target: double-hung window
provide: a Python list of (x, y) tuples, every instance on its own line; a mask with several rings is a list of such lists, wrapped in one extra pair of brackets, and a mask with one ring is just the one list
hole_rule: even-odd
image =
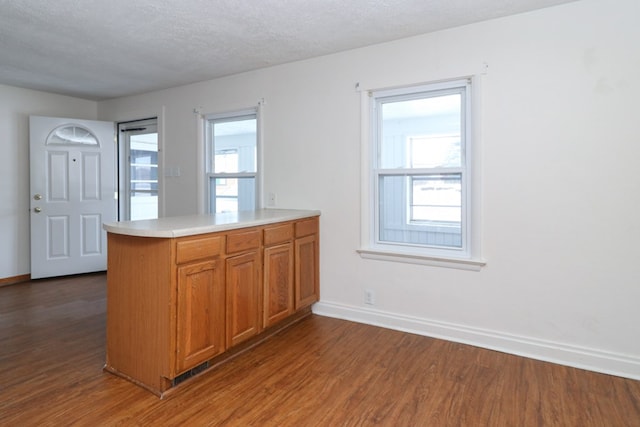
[(257, 205), (258, 153), (258, 141), (257, 110), (249, 110), (234, 113), (218, 115), (212, 115), (205, 117), (205, 131), (207, 159), (206, 171), (207, 179), (208, 211), (212, 213), (235, 212), (255, 209)]
[(370, 92), (369, 98), (370, 114), (370, 181), (371, 194), (368, 211), (370, 212), (367, 248), (376, 251), (446, 259), (452, 258), (467, 259), (471, 257), (471, 149), (471, 81), (466, 79), (426, 85)]

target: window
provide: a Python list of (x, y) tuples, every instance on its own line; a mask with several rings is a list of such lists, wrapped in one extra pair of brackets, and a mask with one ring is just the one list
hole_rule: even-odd
[(369, 173), (371, 195), (368, 199), (368, 236), (364, 242), (366, 248), (359, 251), (364, 256), (377, 252), (437, 259), (468, 259), (472, 258), (471, 237), (471, 122), (471, 80), (460, 80), (398, 89), (374, 91), (369, 94), (370, 122), (369, 146), (370, 160)]
[(242, 112), (223, 115), (210, 115), (205, 118), (205, 127), (207, 159), (206, 171), (207, 175), (207, 191), (209, 212), (213, 213), (234, 212), (246, 210), (255, 210), (257, 203), (257, 191), (258, 161), (257, 156), (258, 150), (257, 113), (256, 109)]
[(47, 145), (87, 145), (100, 146), (97, 137), (88, 129), (82, 126), (70, 124), (72, 125), (63, 125), (53, 130), (49, 135), (46, 142)]

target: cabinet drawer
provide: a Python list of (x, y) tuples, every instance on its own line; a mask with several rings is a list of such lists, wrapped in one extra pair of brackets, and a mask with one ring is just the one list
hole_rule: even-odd
[(260, 244), (260, 229), (254, 229), (252, 230), (227, 234), (226, 251), (228, 254), (253, 249), (259, 248)]
[(191, 238), (184, 240), (179, 240), (176, 244), (176, 263), (179, 264), (195, 260), (208, 258), (220, 255), (222, 253), (224, 245), (224, 236), (208, 236), (206, 237)]
[(264, 245), (267, 246), (280, 243), (289, 241), (293, 239), (294, 232), (293, 223), (289, 223), (280, 225), (264, 228)]
[(318, 233), (319, 227), (318, 217), (315, 217), (310, 219), (300, 221), (295, 224), (295, 236), (296, 238), (304, 236)]

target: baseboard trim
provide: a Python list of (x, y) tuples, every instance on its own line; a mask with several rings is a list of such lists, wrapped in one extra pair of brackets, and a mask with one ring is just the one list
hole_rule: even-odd
[(470, 345), (577, 368), (633, 379), (640, 380), (640, 358), (593, 349), (509, 334), (496, 331), (402, 315), (371, 309), (326, 302), (319, 302), (313, 305), (313, 314), (357, 322)]
[(5, 278), (1, 278), (0, 281), (0, 287), (5, 286), (11, 285), (27, 281), (29, 281), (31, 278), (30, 274), (23, 274), (25, 275), (21, 275)]

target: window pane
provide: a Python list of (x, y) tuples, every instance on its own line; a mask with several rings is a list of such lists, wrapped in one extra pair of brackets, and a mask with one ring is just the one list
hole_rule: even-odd
[(380, 103), (381, 113), (380, 168), (388, 168), (461, 167), (461, 125), (462, 111), (461, 107), (462, 97), (460, 93), (414, 99), (391, 101), (384, 101)]
[(379, 229), (378, 237), (380, 242), (419, 245), (446, 248), (462, 248), (461, 229), (461, 174), (448, 174), (446, 175), (411, 176), (379, 176)]
[(425, 168), (448, 167), (459, 167), (461, 163), (460, 136), (427, 136), (409, 137), (408, 142), (409, 146), (407, 163), (409, 168)]
[(246, 117), (238, 120), (212, 121), (213, 131), (212, 129), (213, 143), (212, 150), (214, 154), (213, 159), (213, 164), (211, 170), (216, 173), (256, 172), (257, 168), (257, 121), (255, 117), (247, 119)]
[(220, 213), (250, 210), (254, 210), (256, 197), (255, 192), (255, 178), (210, 178), (210, 204), (210, 212)]
[(132, 164), (130, 168), (130, 180), (149, 180), (157, 182), (158, 178), (158, 170), (157, 165)]
[(229, 173), (238, 172), (239, 166), (238, 157), (238, 153), (237, 149), (226, 149), (222, 150), (216, 150), (214, 160), (217, 170), (216, 172), (224, 172)]
[(153, 193), (145, 192), (143, 193), (131, 191), (130, 196), (131, 211), (130, 218), (131, 220), (154, 219), (158, 217), (158, 199), (157, 192)]
[(158, 189), (158, 185), (157, 181), (133, 181), (133, 179), (130, 183), (130, 189), (132, 192), (135, 191), (141, 192), (140, 191), (154, 192), (157, 194)]
[(436, 222), (454, 224), (459, 227), (461, 222), (461, 208), (462, 204), (461, 185), (461, 174), (448, 174), (444, 175), (416, 176), (411, 178), (411, 194), (412, 198), (411, 203), (410, 221), (425, 223), (427, 222), (436, 223)]

